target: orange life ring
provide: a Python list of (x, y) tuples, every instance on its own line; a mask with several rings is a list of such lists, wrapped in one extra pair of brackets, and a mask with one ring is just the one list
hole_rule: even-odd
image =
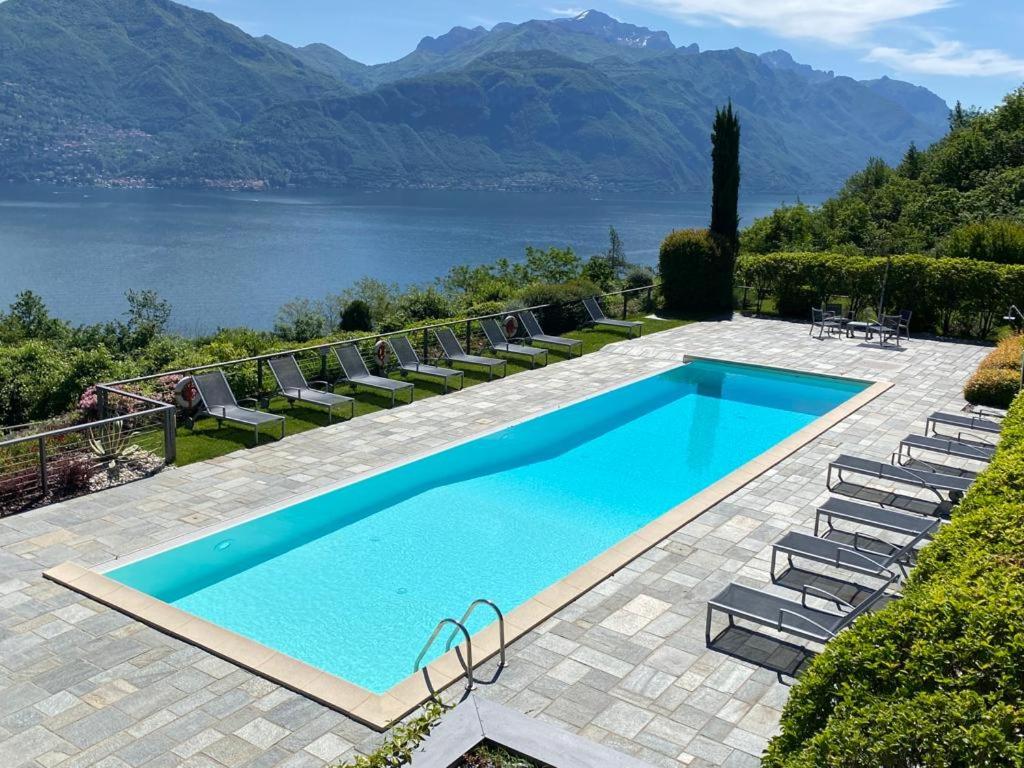
[(377, 361), (382, 367), (386, 364), (389, 356), (389, 346), (385, 340), (379, 340), (374, 348), (374, 354)]
[(519, 326), (519, 322), (516, 316), (510, 314), (503, 319), (503, 328), (507, 339), (508, 338), (513, 338), (517, 333)]

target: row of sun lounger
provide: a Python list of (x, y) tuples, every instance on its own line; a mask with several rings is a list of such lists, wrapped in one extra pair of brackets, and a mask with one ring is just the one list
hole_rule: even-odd
[[(996, 414), (955, 414), (936, 412), (927, 418), (925, 435), (911, 434), (904, 438), (888, 463), (844, 454), (829, 463), (826, 485), (832, 493), (849, 491), (846, 475), (879, 479), (933, 493), (939, 502), (927, 504), (933, 515), (921, 514), (861, 500), (832, 496), (816, 510), (813, 535), (792, 530), (773, 543), (770, 568), (772, 583), (799, 591), (799, 600), (733, 582), (708, 602), (705, 638), (710, 647), (727, 629), (712, 639), (712, 616), (717, 612), (725, 615), (731, 628), (738, 619), (823, 644), (883, 600), (897, 596), (893, 592), (914, 562), (917, 550), (945, 523), (941, 516), (950, 508), (944, 493), (955, 503), (969, 487), (978, 473), (912, 457), (912, 451), (988, 463), (993, 457), (995, 445), (976, 435), (965, 435), (965, 430), (996, 435), (1001, 425)], [(795, 561), (802, 560), (877, 580), (874, 588), (859, 587), (855, 605), (830, 591), (808, 584), (794, 585), (777, 572), (779, 558), (785, 558), (791, 572), (797, 567)], [(873, 534), (888, 533), (905, 537), (901, 543), (891, 543)], [(937, 429), (944, 427), (959, 430), (956, 435), (938, 434)], [(856, 526), (852, 531), (841, 530), (836, 523)], [(809, 605), (810, 597), (820, 601)]]
[[(280, 424), (282, 438), (285, 433), (285, 417), (241, 405), (247, 401), (258, 407), (257, 399), (236, 400), (223, 370), (217, 369), (192, 376), (198, 390), (202, 415), (252, 428), (257, 444), (261, 427), (269, 423)], [(583, 341), (545, 334), (533, 311), (525, 310), (517, 313), (523, 332), (522, 343), (510, 341), (495, 318), (487, 318), (480, 321), (490, 350), (495, 353), (529, 360), (532, 368), (538, 360), (547, 363), (549, 350), (537, 344), (565, 348), (571, 358), (574, 350), (581, 356)], [(327, 381), (307, 381), (293, 354), (287, 354), (267, 360), (277, 386), (277, 393), (293, 403), (322, 407), (327, 411), (329, 424), (337, 408), (349, 408), (349, 418), (354, 417), (355, 402), (353, 398), (334, 393)], [(414, 397), (414, 383), (371, 374), (357, 347), (349, 342), (329, 347), (341, 368), (343, 382), (386, 393), (394, 407), (398, 393), (407, 392), (410, 403)], [(406, 336), (392, 336), (387, 341), (398, 362), (397, 368), (403, 375), (414, 374), (441, 380), (446, 394), (452, 381), (457, 381), (461, 390), (465, 371), (423, 362)], [(489, 381), (499, 367), (504, 377), (508, 359), (467, 354), (450, 327), (439, 327), (433, 331), (445, 362), (451, 366), (458, 364), (487, 369)], [(642, 322), (608, 319), (596, 299), (583, 300), (592, 325), (627, 329), (631, 338), (635, 329), (642, 334)]]

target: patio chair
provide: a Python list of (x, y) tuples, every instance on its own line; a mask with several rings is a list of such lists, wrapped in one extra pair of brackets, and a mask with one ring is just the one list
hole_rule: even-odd
[(869, 342), (875, 335), (879, 335), (879, 340), (882, 345), (890, 339), (894, 339), (898, 348), (900, 345), (900, 315), (887, 315), (883, 314), (876, 323), (869, 323), (865, 329), (866, 338)]
[[(330, 389), (330, 385), (324, 381), (307, 381), (293, 354), (268, 359), (268, 364), (277, 383), (279, 392), (292, 406), (295, 402), (322, 407), (327, 411), (329, 425), (332, 421), (334, 408), (343, 405), (350, 406), (350, 418), (354, 417), (355, 399), (335, 394)], [(323, 390), (315, 388), (323, 386)]]
[[(734, 618), (740, 618), (762, 626), (770, 627), (781, 633), (786, 633), (823, 644), (832, 638), (888, 595), (888, 588), (898, 577), (891, 571), (884, 578), (881, 586), (869, 594), (855, 606), (828, 592), (806, 584), (801, 588), (802, 598), (798, 601), (735, 583), (729, 585), (708, 602), (705, 635), (707, 646), (714, 644), (711, 635), (712, 613), (716, 610), (727, 615), (730, 627), (735, 626)], [(839, 608), (839, 612), (815, 608), (806, 604), (809, 596), (835, 603)]]
[[(999, 434), (1002, 426), (999, 422), (990, 417), (984, 417), (972, 414), (957, 414), (941, 412), (934, 412), (926, 419), (926, 435), (939, 435), (936, 429), (937, 425), (956, 427), (961, 430), (968, 430), (991, 434)], [(957, 440), (961, 439), (962, 432), (957, 432)]]
[[(930, 534), (931, 528), (917, 534), (904, 544), (899, 546), (868, 537), (858, 532), (853, 533), (852, 545), (795, 531), (789, 532), (774, 543), (770, 564), (770, 572), (773, 583), (777, 580), (776, 569), (778, 554), (785, 554), (790, 569), (794, 568), (794, 558), (800, 558), (852, 572), (879, 578), (887, 578), (892, 566), (896, 566), (905, 577), (906, 567), (912, 562), (917, 548)], [(933, 520), (933, 527), (938, 527), (939, 521)]]
[(447, 327), (441, 327), (434, 330), (435, 336), (442, 349), (444, 360), (452, 365), (459, 363), (466, 365), (485, 367), (488, 372), (488, 380), (492, 379), (494, 370), (498, 367), (502, 368), (502, 376), (507, 374), (507, 360), (467, 354), (463, 349), (453, 331)]
[(827, 527), (823, 537), (828, 538), (833, 531), (838, 531), (834, 524), (837, 519), (861, 526), (903, 535), (915, 537), (923, 534), (929, 536), (943, 524), (941, 519), (886, 508), (867, 503), (834, 497), (830, 498), (816, 510), (814, 532), (815, 537), (820, 535), (820, 524), (823, 518)]
[(496, 352), (503, 352), (510, 355), (524, 357), (530, 360), (532, 369), (538, 358), (542, 356), (546, 365), (548, 357), (548, 350), (508, 342), (499, 324), (492, 318), (485, 318), (480, 321), (490, 348)]
[(414, 398), (414, 385), (410, 382), (402, 382), (383, 377), (371, 375), (358, 349), (352, 344), (342, 344), (331, 347), (342, 369), (344, 380), (354, 386), (358, 385), (373, 389), (390, 393), (391, 399), (391, 407), (395, 406), (396, 392), (403, 390), (408, 390), (410, 404)]
[(899, 319), (897, 327), (897, 334), (905, 337), (909, 341), (910, 337), (909, 332), (909, 327), (912, 314), (912, 310), (902, 309), (899, 314)]
[(590, 318), (587, 325), (620, 328), (629, 330), (629, 336), (632, 337), (633, 330), (638, 330), (637, 336), (642, 336), (643, 323), (638, 321), (629, 321), (610, 318), (606, 316), (596, 297), (589, 297), (582, 300), (584, 306)]
[(821, 339), (827, 331), (830, 336), (836, 333), (842, 333), (844, 329), (844, 325), (842, 321), (838, 319), (835, 313), (821, 308), (811, 308), (812, 320), (809, 335), (813, 335), (815, 327), (819, 329), (818, 338)]
[[(951, 499), (958, 499), (972, 484), (973, 478), (956, 476), (932, 471), (916, 470), (871, 459), (847, 455), (841, 455), (828, 464), (826, 485), (829, 491), (834, 491), (836, 487), (844, 483), (844, 473), (871, 477), (926, 489), (933, 493), (942, 501), (942, 491), (948, 491)], [(833, 473), (839, 481), (833, 484)]]
[(280, 415), (261, 412), (255, 408), (241, 407), (238, 402), (252, 402), (258, 405), (258, 400), (252, 397), (237, 401), (222, 369), (218, 369), (205, 373), (192, 375), (201, 401), (200, 417), (208, 416), (216, 419), (219, 425), (226, 421), (252, 427), (254, 431), (255, 439), (254, 445), (258, 445), (260, 426), (270, 423), (280, 423), (282, 440), (285, 436), (286, 418)]
[(449, 381), (453, 379), (459, 379), (459, 388), (462, 389), (464, 378), (464, 371), (440, 367), (420, 362), (419, 356), (406, 336), (389, 337), (389, 343), (399, 362), (399, 370), (404, 374), (413, 373), (432, 378), (440, 379), (443, 383), (445, 395), (448, 391)]
[(578, 348), (578, 355), (583, 356), (583, 344), (582, 340), (556, 336), (545, 334), (533, 311), (525, 310), (517, 313), (521, 321), (522, 327), (531, 343), (539, 343), (566, 348), (571, 359), (574, 348)]
[(912, 434), (902, 439), (895, 455), (896, 463), (905, 466), (912, 461), (921, 461), (913, 458), (912, 449), (986, 463), (990, 462), (994, 456), (995, 446), (983, 442), (960, 440), (939, 436), (927, 436)]

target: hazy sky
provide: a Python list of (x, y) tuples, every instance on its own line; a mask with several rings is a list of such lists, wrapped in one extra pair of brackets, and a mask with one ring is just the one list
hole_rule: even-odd
[[(619, 19), (669, 32), (676, 45), (696, 42), (704, 49), (739, 47), (756, 53), (783, 47), (801, 62), (861, 79), (887, 75), (925, 85), (952, 103), (956, 100), (987, 107), (997, 103), (1005, 93), (1024, 83), (1024, 0), (608, 0), (595, 7)], [(188, 4), (211, 11), (255, 35), (270, 34), (291, 44), (325, 42), (360, 62), (375, 63), (394, 60), (413, 50), (422, 36), (442, 34), (454, 25), (489, 27), (498, 22), (573, 15), (584, 9), (558, 0), (477, 0), (473, 2), (390, 0), (185, 0)]]

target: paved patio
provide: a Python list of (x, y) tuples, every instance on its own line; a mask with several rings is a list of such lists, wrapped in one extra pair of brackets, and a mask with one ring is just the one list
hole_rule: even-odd
[[(919, 430), (931, 410), (961, 408), (961, 385), (987, 350), (978, 345), (914, 339), (899, 352), (847, 339), (810, 339), (806, 325), (738, 318), (730, 322), (697, 324), (606, 348), (599, 353), (242, 452), (70, 502), (0, 520), (0, 766), (322, 766), (370, 749), (380, 736), (343, 716), (40, 578), (41, 571), (68, 560), (90, 566), (377, 468), (423, 450), (467, 437), (643, 375), (690, 354), (895, 382), (895, 387), (694, 521), (511, 647), (509, 665), (494, 684), (478, 688), (479, 694), (662, 766), (752, 766), (775, 728), (789, 689), (769, 670), (704, 647), (705, 601), (730, 580), (767, 584), (770, 542), (790, 528), (810, 529), (816, 504), (824, 499), (825, 462), (841, 450), (887, 459), (903, 434)], [(767, 648), (755, 640), (747, 651)]]

